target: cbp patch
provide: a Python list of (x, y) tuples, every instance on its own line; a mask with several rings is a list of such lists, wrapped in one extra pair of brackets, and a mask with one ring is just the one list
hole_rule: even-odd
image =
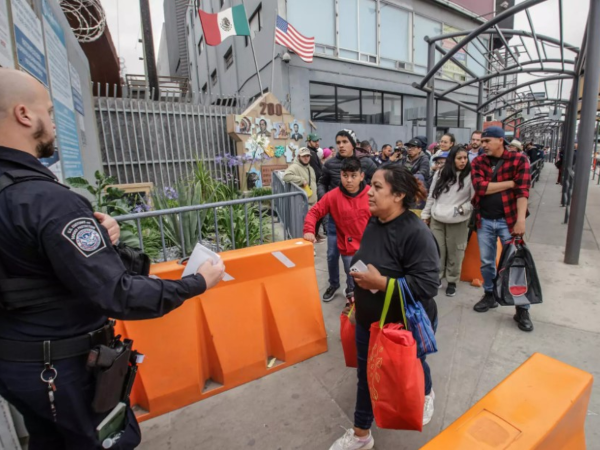
[(62, 235), (83, 254), (86, 258), (93, 255), (106, 247), (104, 239), (96, 221), (90, 218), (81, 217), (81, 218), (75, 219), (68, 223), (63, 230)]

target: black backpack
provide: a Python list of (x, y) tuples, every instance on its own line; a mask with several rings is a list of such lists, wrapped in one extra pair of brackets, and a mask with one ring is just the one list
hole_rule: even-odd
[(496, 276), (494, 280), (494, 297), (497, 302), (504, 306), (522, 306), (543, 303), (541, 286), (533, 258), (529, 249), (521, 238), (515, 238), (503, 246), (502, 252)]

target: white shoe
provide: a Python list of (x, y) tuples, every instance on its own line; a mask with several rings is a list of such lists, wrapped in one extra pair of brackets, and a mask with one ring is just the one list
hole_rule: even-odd
[(351, 428), (345, 431), (347, 432), (342, 437), (335, 441), (329, 450), (366, 450), (374, 448), (374, 440), (372, 436), (370, 430), (369, 432), (368, 439), (364, 440), (362, 438), (360, 439), (354, 434), (354, 430)]
[(434, 403), (435, 395), (433, 389), (432, 389), (430, 394), (425, 396), (424, 410), (423, 417), (423, 426), (427, 425), (431, 420), (434, 413)]

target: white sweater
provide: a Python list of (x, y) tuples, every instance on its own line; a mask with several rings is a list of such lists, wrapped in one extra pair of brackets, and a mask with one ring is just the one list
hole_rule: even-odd
[[(464, 186), (460, 191), (458, 180), (460, 173), (457, 174), (457, 181), (450, 188), (448, 192), (442, 192), (437, 199), (433, 198), (432, 194), (439, 179), (441, 170), (438, 170), (433, 178), (426, 205), (421, 214), (421, 219), (430, 219), (432, 216), (436, 221), (449, 224), (459, 223), (464, 221), (469, 220), (473, 209), (471, 201), (475, 193), (471, 179), (471, 175), (469, 175), (463, 180)], [(463, 209), (463, 214), (458, 214), (458, 209), (461, 205)]]

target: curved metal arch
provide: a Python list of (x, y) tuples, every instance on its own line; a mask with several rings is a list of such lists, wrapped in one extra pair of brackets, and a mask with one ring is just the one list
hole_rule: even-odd
[[(534, 73), (538, 72), (543, 73), (559, 73), (568, 74), (575, 77), (575, 71), (567, 71), (560, 69), (550, 69), (552, 68), (545, 69), (539, 68), (523, 69), (522, 67), (517, 69), (513, 68), (502, 71), (493, 73), (482, 77), (474, 78), (458, 84), (436, 95), (438, 98), (442, 98), (451, 93), (475, 83), (487, 81), (494, 78), (509, 75), (525, 73)], [(521, 66), (540, 63), (543, 61), (541, 60), (534, 61), (521, 63)], [(557, 59), (557, 63), (562, 62)], [(571, 64), (575, 64), (574, 60)], [(549, 62), (544, 60), (543, 62)]]
[[(421, 88), (425, 86), (436, 73), (461, 49), (481, 34), (507, 18), (512, 16), (519, 12), (536, 5), (544, 2), (547, 0), (527, 0), (505, 11), (471, 31), (456, 45), (430, 69), (428, 73), (424, 77), (419, 84)], [(454, 37), (447, 34), (445, 35), (437, 36), (432, 39), (428, 38), (424, 39), (430, 44), (436, 41)], [(465, 33), (459, 33), (456, 37), (465, 35)]]
[[(534, 106), (530, 108), (535, 108), (549, 106), (555, 106), (559, 104), (560, 103), (569, 103), (566, 101), (550, 101)], [(523, 108), (521, 109), (516, 111), (506, 117), (503, 121), (505, 123), (509, 123), (510, 118), (519, 114), (528, 108)]]
[(560, 123), (560, 122), (553, 119), (551, 119), (540, 117), (517, 125), (512, 128), (516, 129), (520, 129), (526, 125), (530, 126), (539, 125), (547, 123)]
[(507, 94), (515, 91), (524, 87), (544, 82), (558, 80), (563, 80), (572, 79), (572, 76), (550, 76), (552, 77), (547, 77), (529, 81), (508, 89), (503, 91), (499, 94), (493, 97), (480, 105), (478, 109), (479, 111), (483, 111), (485, 107), (494, 102), (498, 100)]
[[(426, 37), (425, 40), (432, 43), (440, 40), (456, 38), (470, 34), (472, 30), (467, 30), (439, 35), (432, 37)], [(534, 39), (534, 35), (530, 31), (513, 29), (499, 29), (503, 34), (511, 38), (515, 36), (520, 36)], [(550, 36), (535, 33), (538, 40), (547, 42), (559, 46), (561, 45), (561, 41)], [(570, 44), (564, 43), (564, 48), (577, 54), (580, 54), (580, 48)], [(486, 29), (486, 30), (482, 32), (477, 36), (484, 35), (498, 35), (495, 30), (491, 31)], [(463, 39), (459, 42), (462, 43)]]
[[(525, 103), (537, 102), (541, 100), (532, 99), (528, 100), (527, 100), (520, 98), (521, 99), (516, 99), (510, 102), (506, 102), (503, 107), (509, 107), (516, 104)], [(545, 98), (547, 99), (543, 99), (543, 101), (561, 103), (569, 104), (569, 100), (568, 99), (558, 98)], [(533, 108), (537, 106), (538, 105), (532, 105), (531, 108)]]

